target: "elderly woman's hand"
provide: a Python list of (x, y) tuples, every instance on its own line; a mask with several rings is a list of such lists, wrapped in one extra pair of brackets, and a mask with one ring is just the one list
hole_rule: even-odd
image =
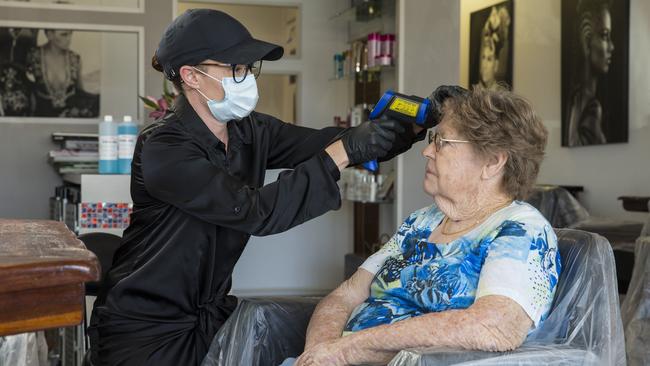
[(337, 339), (323, 342), (315, 345), (305, 351), (296, 361), (295, 366), (342, 366), (349, 365), (344, 354), (344, 345), (343, 338), (339, 338)]

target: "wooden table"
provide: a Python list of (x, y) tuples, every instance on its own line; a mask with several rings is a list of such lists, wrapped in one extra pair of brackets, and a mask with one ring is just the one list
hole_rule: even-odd
[(94, 254), (86, 249), (82, 242), (61, 222), (40, 220), (12, 220), (0, 219), (0, 336), (80, 324), (82, 319), (85, 292), (84, 282), (99, 280), (100, 270), (98, 261)]

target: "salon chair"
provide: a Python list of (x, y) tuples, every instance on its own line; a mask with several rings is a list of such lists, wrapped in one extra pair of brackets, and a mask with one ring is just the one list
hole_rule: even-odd
[[(637, 239), (635, 249), (635, 262), (629, 288), (621, 309), (625, 335), (628, 366), (635, 366), (650, 365), (650, 214), (648, 214), (648, 218), (640, 237)], [(650, 201), (648, 204), (648, 210), (650, 213)]]
[(589, 219), (590, 216), (588, 212), (577, 199), (576, 197), (563, 187), (551, 185), (536, 185), (526, 201), (534, 207), (538, 209), (554, 228), (567, 228), (579, 222)]
[[(79, 235), (78, 238), (83, 242), (87, 249), (93, 252), (97, 257), (100, 263), (101, 269), (101, 276), (98, 282), (88, 282), (85, 284), (86, 296), (98, 296), (104, 279), (112, 265), (113, 255), (120, 245), (121, 237), (110, 233), (97, 232)], [(87, 321), (87, 316), (84, 305), (84, 319), (81, 326), (83, 331), (84, 345), (85, 357), (84, 355), (82, 366), (92, 366), (90, 359), (89, 345), (86, 333)]]
[[(551, 312), (540, 328), (531, 333), (521, 347), (511, 352), (487, 352), (445, 349), (406, 350), (399, 353), (389, 364), (393, 366), (414, 365), (422, 366), (427, 365), (537, 365), (542, 364), (565, 365), (625, 365), (623, 329), (619, 307), (614, 260), (611, 247), (605, 238), (596, 234), (571, 229), (556, 229), (562, 260), (562, 270)], [(316, 305), (317, 299), (282, 298), (278, 299), (241, 299), (239, 306), (213, 339), (209, 352), (203, 361), (202, 366), (249, 365), (261, 365), (278, 366), (285, 358), (298, 356), (303, 349), (308, 320)]]
[(634, 244), (643, 226), (643, 222), (616, 219), (591, 216), (576, 198), (563, 187), (552, 185), (537, 185), (526, 201), (540, 211), (554, 228), (571, 228), (596, 233), (605, 237), (613, 248), (615, 259), (619, 293), (626, 294), (632, 274), (632, 270), (634, 263)]

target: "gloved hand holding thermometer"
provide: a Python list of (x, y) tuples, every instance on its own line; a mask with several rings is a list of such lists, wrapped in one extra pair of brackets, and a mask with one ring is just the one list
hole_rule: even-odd
[[(370, 120), (376, 123), (381, 123), (386, 120), (394, 120), (402, 123), (415, 125), (414, 129), (426, 131), (426, 130), (435, 126), (439, 123), (442, 115), (442, 108), (445, 99), (462, 95), (468, 92), (465, 89), (457, 86), (440, 86), (427, 98), (418, 97), (413, 95), (409, 96), (388, 90), (374, 107), (369, 116)], [(363, 167), (373, 172), (378, 169), (378, 164), (376, 160), (364, 162)], [(408, 149), (413, 142), (420, 140), (424, 138), (424, 134), (417, 134), (413, 133), (413, 140), (402, 152)]]
[(386, 155), (394, 146), (397, 137), (405, 132), (405, 127), (399, 122), (394, 120), (384, 119), (385, 120), (367, 121), (355, 127), (350, 129), (342, 136), (341, 141), (346, 152), (351, 166), (372, 160)]

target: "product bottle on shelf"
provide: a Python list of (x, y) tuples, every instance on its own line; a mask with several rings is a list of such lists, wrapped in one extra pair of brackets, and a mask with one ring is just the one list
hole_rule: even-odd
[(368, 46), (367, 63), (368, 67), (375, 67), (375, 59), (378, 55), (380, 50), (380, 44), (379, 33), (374, 32), (367, 35), (367, 48)]
[[(390, 34), (383, 34), (380, 36), (381, 52), (378, 59), (375, 63), (383, 66), (388, 66), (392, 65), (393, 61), (392, 44), (394, 41), (394, 35)], [(391, 35), (393, 39), (391, 42)]]
[(113, 121), (113, 117), (110, 115), (105, 115), (103, 122), (100, 122), (99, 127), (99, 174), (116, 174), (118, 171), (118, 140), (117, 125)]
[(352, 74), (351, 69), (351, 54), (350, 50), (345, 50), (343, 53), (343, 62), (344, 66), (343, 77), (348, 77)]
[(388, 34), (389, 50), (390, 59), (391, 65), (395, 64), (396, 55), (395, 44), (395, 34)]
[(118, 173), (123, 174), (130, 174), (131, 170), (131, 164), (137, 138), (138, 131), (137, 126), (132, 120), (131, 116), (125, 115), (122, 123), (119, 124), (118, 129)]

